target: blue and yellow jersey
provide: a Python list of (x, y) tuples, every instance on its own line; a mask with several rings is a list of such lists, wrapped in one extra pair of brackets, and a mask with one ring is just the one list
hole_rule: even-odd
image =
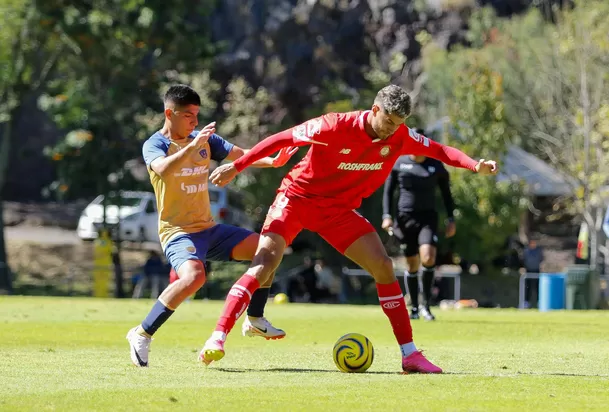
[(210, 160), (221, 161), (226, 158), (234, 146), (216, 134), (212, 135), (207, 142), (201, 149), (182, 159), (173, 172), (162, 178), (150, 168), (150, 164), (155, 159), (172, 155), (187, 146), (198, 133), (196, 129), (188, 138), (181, 140), (172, 140), (158, 132), (151, 136), (143, 145), (143, 156), (146, 164), (157, 201), (159, 217), (159, 232), (160, 242), (163, 247), (173, 238), (181, 234), (198, 232), (209, 228), (215, 225), (212, 215), (208, 191), (209, 170)]

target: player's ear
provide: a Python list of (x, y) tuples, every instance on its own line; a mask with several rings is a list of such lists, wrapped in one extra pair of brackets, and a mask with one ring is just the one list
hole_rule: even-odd
[(173, 112), (171, 108), (165, 108), (164, 113), (166, 119), (171, 119), (171, 114), (172, 116)]
[(378, 105), (374, 104), (373, 103), (372, 109), (371, 109), (373, 114), (375, 114), (375, 115), (380, 111), (380, 107)]

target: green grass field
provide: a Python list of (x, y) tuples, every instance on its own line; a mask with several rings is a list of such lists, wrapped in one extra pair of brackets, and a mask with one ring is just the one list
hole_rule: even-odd
[[(131, 365), (125, 333), (147, 313), (153, 301), (0, 297), (0, 410), (64, 411), (125, 410), (207, 410), (211, 411), (286, 410), (480, 411), (499, 410), (540, 411), (609, 409), (609, 312), (521, 312), (514, 310), (481, 310), (437, 312), (438, 322), (414, 321), (415, 343), (447, 372), (442, 375), (401, 375), (399, 353), (389, 326), (380, 308), (373, 306), (280, 305), (269, 304), (267, 314), (273, 322), (287, 330), (289, 336), (280, 342), (240, 336), (240, 322), (227, 343), (227, 355), (222, 361), (206, 369), (196, 361), (197, 354), (214, 325), (221, 308), (221, 302), (187, 302), (156, 335), (151, 347), (151, 368), (139, 369)], [(376, 349), (375, 362), (366, 374), (346, 374), (336, 371), (331, 354), (335, 339), (347, 332), (361, 332), (370, 338)]]

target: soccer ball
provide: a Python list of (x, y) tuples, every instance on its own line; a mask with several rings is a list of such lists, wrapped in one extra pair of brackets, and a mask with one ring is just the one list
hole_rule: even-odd
[(369, 369), (373, 362), (374, 358), (374, 349), (370, 340), (361, 334), (355, 333), (349, 333), (338, 339), (334, 346), (333, 353), (333, 359), (338, 369), (343, 372), (350, 373), (362, 373)]
[(289, 302), (289, 300), (288, 296), (284, 293), (279, 293), (277, 294), (276, 294), (273, 300), (275, 304), (284, 304)]

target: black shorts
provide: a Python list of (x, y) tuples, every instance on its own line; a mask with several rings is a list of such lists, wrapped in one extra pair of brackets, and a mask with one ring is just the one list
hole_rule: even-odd
[(438, 214), (434, 211), (428, 212), (418, 212), (400, 213), (394, 225), (394, 235), (400, 241), (406, 257), (411, 257), (419, 254), (419, 247), (422, 245), (429, 245), (436, 246), (438, 239), (437, 233), (438, 223)]

